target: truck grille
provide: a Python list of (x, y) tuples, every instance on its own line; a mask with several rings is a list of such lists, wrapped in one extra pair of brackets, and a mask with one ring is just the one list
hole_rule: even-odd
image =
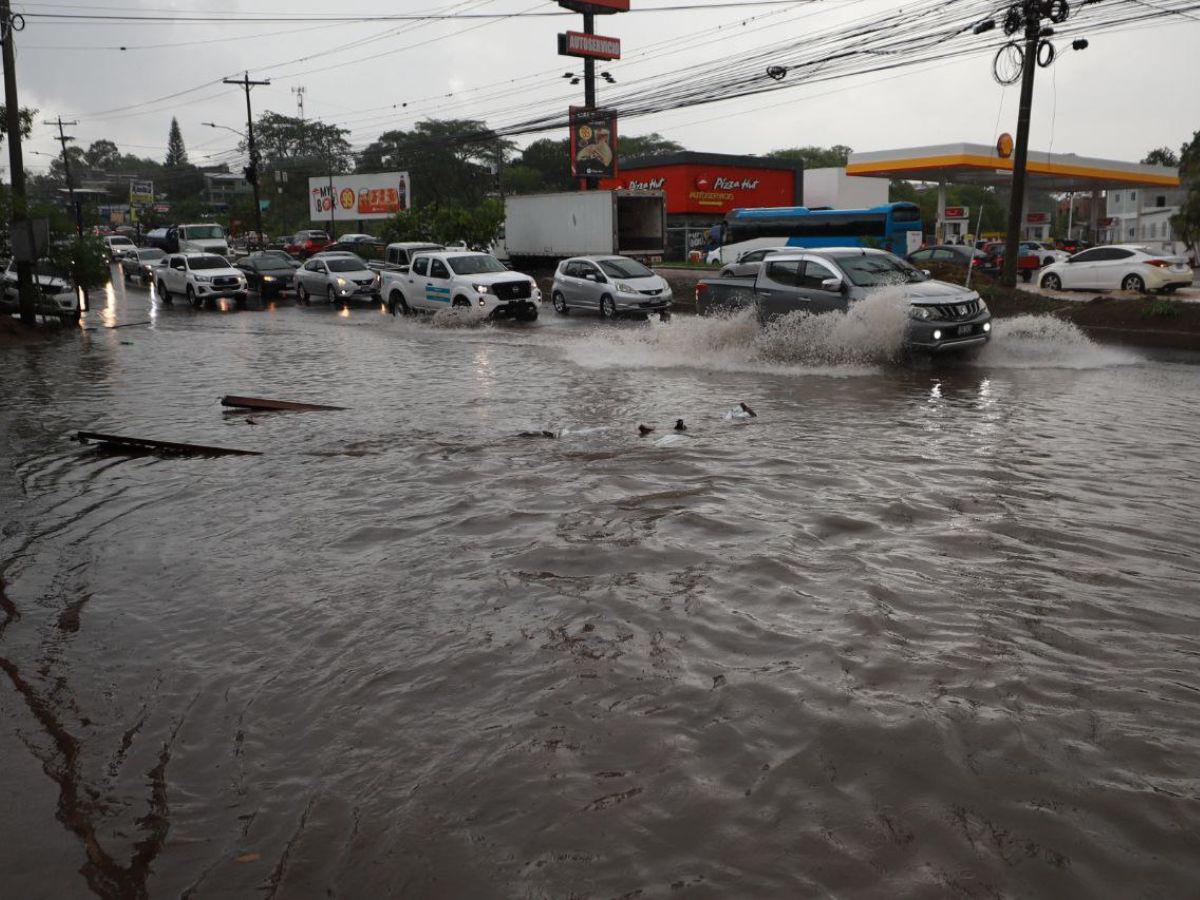
[(928, 307), (936, 312), (937, 318), (952, 321), (972, 318), (979, 313), (980, 305), (979, 300), (972, 300), (961, 303), (932, 305)]
[(511, 300), (526, 299), (530, 298), (532, 293), (531, 284), (527, 281), (512, 281), (493, 284), (492, 289), (496, 296), (503, 300)]
[(213, 278), (213, 285), (216, 287), (232, 287), (237, 285), (238, 281), (237, 277), (233, 276), (218, 276)]
[(374, 278), (369, 278), (367, 279), (354, 279), (354, 283), (360, 286), (371, 286), (374, 282)]

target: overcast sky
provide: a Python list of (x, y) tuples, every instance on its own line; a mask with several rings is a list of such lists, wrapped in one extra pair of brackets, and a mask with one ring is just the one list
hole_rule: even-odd
[[(69, 130), (83, 147), (100, 138), (112, 139), (123, 151), (162, 159), (172, 114), (180, 120), (192, 163), (235, 162), (236, 135), (202, 126), (207, 121), (244, 129), (245, 109), (241, 90), (217, 84), (172, 100), (157, 99), (249, 68), (252, 78), (270, 78), (273, 84), (253, 90), (254, 111), (297, 112), (293, 87), (304, 86), (306, 116), (350, 127), (350, 142), (360, 148), (386, 129), (409, 126), (421, 118), (482, 118), (494, 125), (564, 107), (582, 87), (569, 87), (561, 73), (581, 67), (581, 61), (556, 55), (555, 33), (580, 26), (580, 17), (419, 23), (314, 24), (310, 22), (228, 23), (228, 13), (278, 15), (427, 12), (474, 8), (487, 11), (557, 10), (549, 0), (289, 0), (112, 0), (14, 0), (15, 11), (205, 15), (206, 23), (77, 23), (31, 18), (16, 38), (20, 104), (39, 110), (30, 150), (56, 154), (53, 131), (40, 123), (59, 114), (80, 121)], [(862, 151), (961, 141), (993, 143), (999, 131), (1015, 131), (1018, 87), (1002, 88), (993, 82), (989, 57), (977, 56), (882, 76), (878, 74), (660, 114), (621, 123), (625, 134), (657, 131), (693, 150), (753, 154), (788, 146), (845, 144)], [(1093, 36), (1088, 51), (1062, 53), (1051, 69), (1038, 71), (1031, 147), (1134, 162), (1153, 146), (1177, 147), (1200, 128), (1197, 51), (1200, 21), (1175, 17), (1165, 25)], [(620, 83), (716, 59), (735, 59), (745, 49), (807, 34), (835, 23), (863, 20), (897, 4), (875, 0), (821, 0), (789, 6), (598, 16), (597, 32), (622, 38), (624, 60), (603, 65)], [(28, 153), (27, 168), (44, 171), (51, 158)], [(632, 0), (635, 7), (650, 7), (680, 0)], [(487, 92), (502, 89), (522, 92), (488, 100)], [(615, 89), (599, 82), (599, 101)], [(359, 48), (346, 46), (369, 37), (378, 39)], [(296, 58), (320, 53), (318, 59), (286, 64)]]

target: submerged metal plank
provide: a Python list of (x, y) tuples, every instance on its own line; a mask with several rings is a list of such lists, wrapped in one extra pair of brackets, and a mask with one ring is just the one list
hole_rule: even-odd
[(75, 438), (82, 443), (93, 442), (120, 449), (142, 452), (178, 455), (262, 455), (260, 451), (255, 451), (167, 441), (144, 438), (80, 431)]
[(221, 404), (225, 406), (261, 410), (300, 411), (346, 410), (345, 407), (288, 401), (227, 395), (221, 399)]

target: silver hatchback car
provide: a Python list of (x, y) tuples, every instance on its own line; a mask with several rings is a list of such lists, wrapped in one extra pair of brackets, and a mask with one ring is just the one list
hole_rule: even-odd
[(652, 313), (668, 314), (672, 301), (672, 291), (667, 281), (636, 260), (620, 256), (573, 257), (560, 263), (553, 280), (552, 299), (557, 314), (566, 315), (573, 309), (596, 311), (602, 318), (611, 319), (620, 314), (646, 315)]
[(314, 255), (295, 271), (297, 297), (300, 303), (307, 305), (314, 297), (332, 304), (345, 303), (351, 299), (379, 301), (381, 296), (380, 278), (378, 274), (368, 268), (366, 263), (357, 255), (346, 252)]

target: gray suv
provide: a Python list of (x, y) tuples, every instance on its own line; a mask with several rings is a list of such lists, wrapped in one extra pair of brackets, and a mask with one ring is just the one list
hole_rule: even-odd
[(672, 302), (672, 291), (667, 281), (636, 260), (620, 256), (573, 257), (560, 263), (553, 280), (552, 297), (555, 311), (565, 316), (573, 309), (596, 311), (603, 318), (611, 319), (626, 313), (644, 315), (654, 312), (667, 315)]

